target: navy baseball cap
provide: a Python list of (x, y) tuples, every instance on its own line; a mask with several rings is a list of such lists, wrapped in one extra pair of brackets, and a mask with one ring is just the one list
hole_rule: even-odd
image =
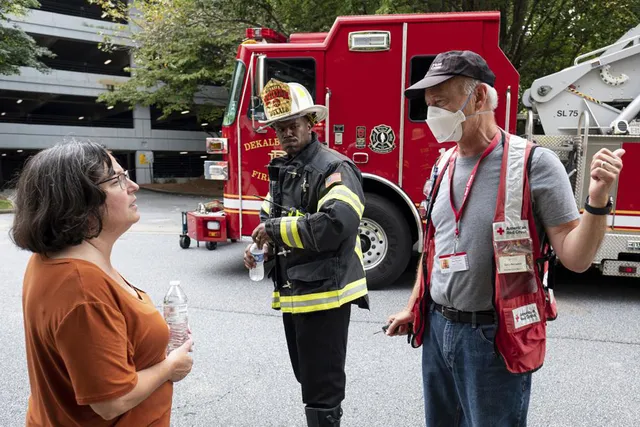
[(405, 90), (405, 96), (410, 99), (420, 98), (424, 96), (424, 89), (435, 86), (455, 76), (465, 76), (485, 83), (493, 87), (495, 82), (495, 75), (491, 70), (486, 62), (481, 56), (474, 52), (468, 51), (450, 51), (441, 53), (436, 56), (424, 78)]

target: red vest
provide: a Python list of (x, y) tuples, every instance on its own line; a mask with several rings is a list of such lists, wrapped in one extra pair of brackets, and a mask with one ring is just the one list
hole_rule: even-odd
[[(495, 273), (493, 306), (497, 315), (498, 325), (495, 341), (496, 350), (504, 359), (507, 369), (514, 374), (534, 371), (543, 365), (546, 346), (546, 321), (555, 319), (557, 311), (553, 294), (547, 289), (546, 282), (548, 263), (547, 253), (550, 249), (548, 245), (541, 249), (535, 225), (528, 176), (528, 166), (533, 144), (519, 137), (505, 133), (504, 149), (498, 194), (493, 224), (494, 269)], [(427, 215), (427, 229), (425, 233), (423, 273), (420, 278), (420, 295), (413, 308), (414, 317), (412, 347), (421, 347), (428, 320), (428, 311), (431, 301), (429, 290), (435, 252), (435, 229), (430, 217), (430, 206)], [(432, 175), (433, 188), (429, 203), (434, 204), (443, 174), (436, 171), (443, 171), (456, 148), (456, 146), (442, 155)]]

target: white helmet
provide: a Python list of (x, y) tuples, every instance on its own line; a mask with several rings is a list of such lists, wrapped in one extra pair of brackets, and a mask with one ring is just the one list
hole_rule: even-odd
[(297, 83), (285, 83), (272, 78), (265, 86), (260, 96), (261, 96), (267, 120), (259, 122), (268, 126), (277, 121), (291, 120), (300, 117), (308, 115), (314, 115), (316, 123), (324, 120), (327, 116), (327, 110), (325, 106), (319, 105), (315, 105), (309, 91), (303, 86)]

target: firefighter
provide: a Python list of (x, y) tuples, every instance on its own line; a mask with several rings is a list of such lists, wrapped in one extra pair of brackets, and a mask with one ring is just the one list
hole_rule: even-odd
[[(286, 157), (275, 157), (268, 166), (271, 190), (261, 208), (261, 224), (253, 230), (252, 238), (259, 247), (267, 247), (275, 262), (270, 274), (274, 282), (272, 308), (282, 311), (286, 341), (294, 373), (302, 388), (302, 394), (308, 426), (340, 426), (341, 404), (345, 394), (345, 364), (351, 304), (368, 309), (367, 289), (358, 233), (358, 228), (364, 209), (364, 196), (360, 172), (349, 159), (323, 145), (312, 128), (314, 123), (326, 119), (327, 111), (324, 106), (314, 105), (311, 95), (302, 85), (271, 80), (265, 86), (261, 96), (267, 120), (261, 123), (274, 128)], [(250, 269), (255, 263), (248, 247), (245, 253), (245, 265)]]
[(407, 308), (389, 317), (387, 335), (412, 334), (411, 344), (423, 347), (422, 364), (426, 426), (451, 426), (456, 425), (509, 427), (526, 424), (531, 385), (531, 373), (541, 367), (544, 359), (547, 321), (555, 317), (555, 302), (537, 262), (551, 254), (542, 249), (545, 235), (564, 266), (576, 272), (588, 270), (603, 238), (612, 202), (609, 194), (621, 170), (623, 150), (599, 150), (590, 164), (590, 187), (582, 218), (578, 212), (569, 180), (562, 164), (554, 153), (504, 131), (497, 126), (494, 114), (498, 97), (494, 87), (495, 76), (482, 57), (470, 51), (452, 51), (438, 54), (424, 78), (405, 91), (407, 98), (424, 98), (428, 106), (427, 123), (438, 143), (455, 142), (455, 146), (443, 154), (429, 177), (425, 249)]

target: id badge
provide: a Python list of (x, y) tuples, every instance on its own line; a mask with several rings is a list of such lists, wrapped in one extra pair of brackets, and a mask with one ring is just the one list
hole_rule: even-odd
[(449, 254), (441, 256), (439, 258), (440, 269), (442, 273), (451, 273), (456, 272), (465, 271), (469, 270), (469, 266), (468, 257), (467, 253), (457, 253), (455, 254)]
[(506, 253), (498, 256), (498, 263), (497, 267), (500, 274), (512, 273), (527, 272), (532, 270), (529, 266), (530, 263), (529, 260), (531, 257), (524, 254), (518, 254)]
[(498, 222), (493, 224), (494, 234), (494, 242), (498, 273), (503, 274), (529, 272), (534, 272), (533, 251), (533, 243), (529, 233), (528, 223), (525, 221), (516, 221), (515, 223), (508, 225), (504, 222)]

